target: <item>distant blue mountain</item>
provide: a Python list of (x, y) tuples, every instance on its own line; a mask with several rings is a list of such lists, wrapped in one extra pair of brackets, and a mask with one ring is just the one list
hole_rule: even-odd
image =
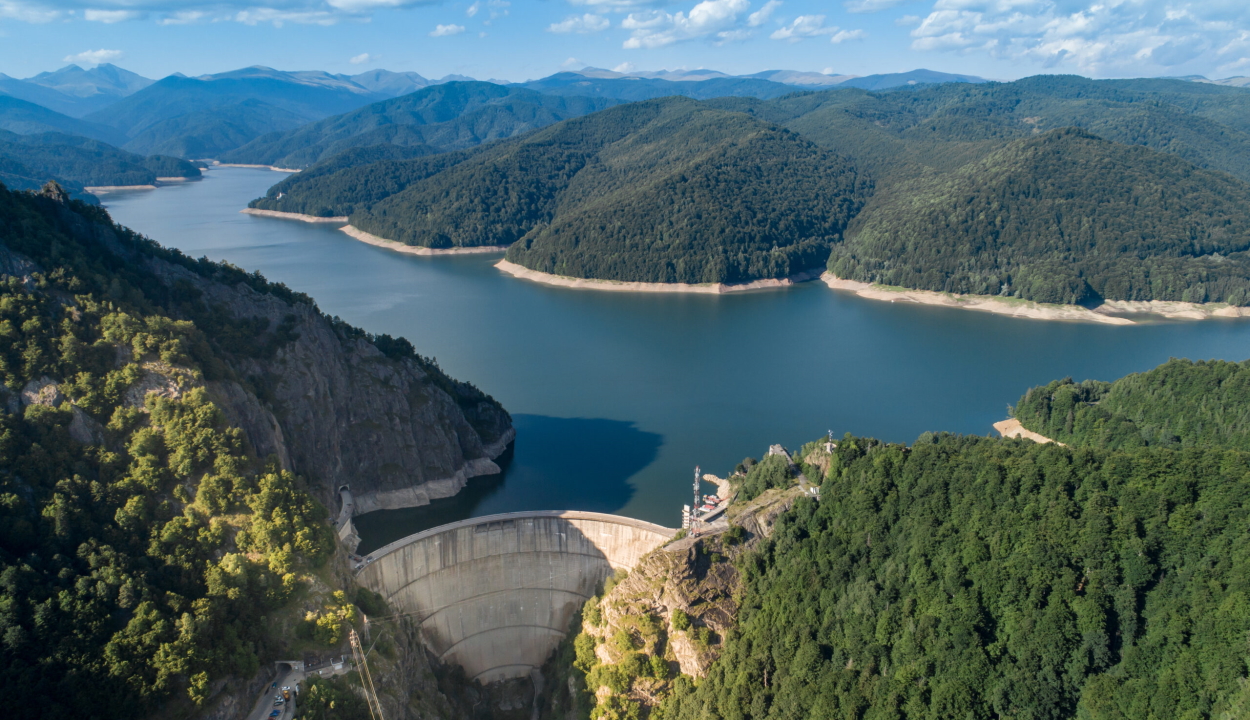
[(0, 74), (0, 94), (28, 101), (69, 116), (79, 118), (104, 107), (151, 84), (152, 80), (110, 64), (104, 63), (88, 70), (72, 64), (55, 71), (41, 73), (33, 77), (20, 80)]
[(125, 143), (125, 135), (113, 128), (70, 117), (29, 101), (6, 95), (0, 95), (0, 129), (23, 135), (52, 132), (56, 132), (80, 136), (117, 145)]
[(923, 69), (917, 69), (910, 72), (869, 75), (846, 80), (835, 87), (842, 88), (849, 87), (870, 90), (882, 90), (906, 86), (935, 84), (955, 82), (974, 83), (983, 83), (989, 80), (976, 76), (946, 73)]
[(661, 79), (635, 76), (609, 77), (592, 77), (581, 73), (563, 72), (545, 78), (512, 85), (546, 94), (606, 98), (627, 101), (636, 101), (671, 96), (684, 96), (696, 99), (706, 99), (720, 97), (752, 97), (760, 99), (770, 99), (798, 91), (796, 87), (761, 79), (734, 77), (717, 77), (698, 81)]

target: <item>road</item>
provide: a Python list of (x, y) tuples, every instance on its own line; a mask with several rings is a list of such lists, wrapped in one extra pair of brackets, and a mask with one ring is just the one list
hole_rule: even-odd
[[(282, 712), (278, 715), (273, 720), (291, 720), (296, 714), (296, 701), (294, 690), (296, 684), (303, 682), (305, 674), (301, 671), (296, 671), (287, 666), (278, 677), (266, 684), (251, 712), (246, 716), (248, 720), (269, 720), (270, 713), (277, 709)], [(282, 687), (289, 687), (293, 690), (291, 700), (280, 706), (274, 706), (274, 697), (280, 695)]]

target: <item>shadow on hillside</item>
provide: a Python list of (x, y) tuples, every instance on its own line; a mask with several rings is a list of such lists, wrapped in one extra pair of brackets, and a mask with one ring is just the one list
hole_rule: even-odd
[(634, 495), (628, 479), (654, 461), (663, 442), (662, 435), (640, 430), (631, 422), (602, 419), (568, 418), (521, 414), (512, 416), (517, 432), (517, 441), (497, 460), (504, 472), (472, 479), (461, 493), (423, 507), (377, 511), (354, 519), (362, 541), (358, 550), (362, 555), (401, 538), (442, 524), (489, 514), (535, 510), (576, 510), (612, 513), (625, 506)]

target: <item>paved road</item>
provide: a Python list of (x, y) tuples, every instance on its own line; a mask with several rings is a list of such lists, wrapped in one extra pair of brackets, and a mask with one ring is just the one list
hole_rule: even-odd
[[(251, 712), (246, 716), (248, 720), (269, 720), (270, 713), (276, 710), (282, 711), (273, 720), (290, 720), (294, 717), (296, 710), (296, 704), (294, 690), (296, 683), (302, 682), (304, 678), (304, 672), (295, 671), (287, 667), (277, 678), (266, 684)], [(292, 699), (280, 706), (274, 706), (275, 696), (281, 695), (281, 689), (288, 686), (292, 689)]]

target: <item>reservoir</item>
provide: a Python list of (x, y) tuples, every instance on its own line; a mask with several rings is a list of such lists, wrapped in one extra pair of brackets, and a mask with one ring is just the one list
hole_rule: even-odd
[(244, 215), (238, 212), (285, 175), (260, 169), (216, 168), (201, 182), (102, 196), (114, 220), (192, 256), (226, 261), (313, 296), (322, 310), (374, 333), (404, 336), (452, 376), (473, 383), (496, 398), (512, 413), (518, 433), (514, 453), (501, 476), (474, 479), (461, 495), (421, 508), (379, 512), (357, 518), (363, 552), (441, 523), (494, 513), (554, 509), (616, 513), (671, 527), (679, 525), (681, 505), (689, 502), (694, 466), (722, 476), (746, 455), (759, 457), (775, 442), (794, 449), (831, 431), (909, 443), (926, 430), (986, 435), (1028, 387), (1065, 377), (1111, 380), (1176, 358), (1244, 360), (1250, 356), (1250, 320), (1164, 321), (1118, 326), (1025, 320), (954, 309), (868, 300), (830, 290), (821, 283), (729, 296), (598, 292), (544, 286), (513, 278), (492, 267), (498, 256), (419, 257), (368, 246), (328, 226)]

